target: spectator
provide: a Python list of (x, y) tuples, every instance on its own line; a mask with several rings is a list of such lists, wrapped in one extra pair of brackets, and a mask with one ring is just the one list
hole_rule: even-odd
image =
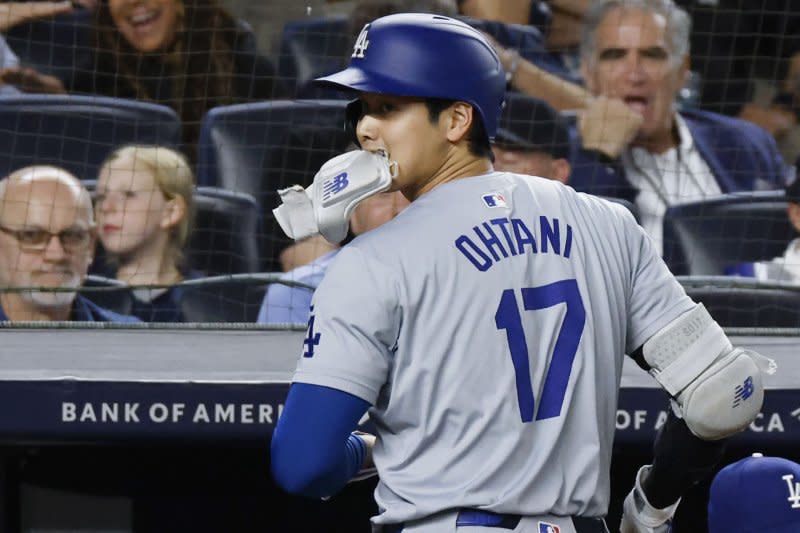
[(499, 127), (492, 146), (495, 157), (494, 168), (499, 171), (509, 172), (543, 177), (567, 183), (570, 172), (570, 145), (568, 128), (563, 120), (555, 110), (544, 101), (518, 94), (509, 94), (500, 117)]
[[(104, 0), (99, 3), (95, 16), (93, 54), (86, 58), (86, 66), (76, 73), (69, 86), (44, 84), (39, 87), (39, 91), (57, 93), (72, 92), (130, 98), (167, 105), (176, 110), (184, 125), (184, 143), (192, 150), (199, 133), (200, 122), (206, 111), (216, 106), (288, 96), (287, 92), (276, 76), (275, 69), (268, 60), (257, 53), (255, 38), (248, 26), (237, 20), (213, 0), (164, 0), (149, 5), (127, 0)], [(27, 86), (33, 93), (35, 84), (29, 79)]]
[[(796, 283), (800, 285), (800, 236), (789, 243), (783, 255), (770, 260), (751, 263), (743, 263), (726, 268), (725, 273), (731, 275), (740, 275), (748, 277), (753, 277), (760, 280)], [(796, 231), (800, 235), (800, 179), (796, 178), (786, 189), (787, 204), (787, 215), (790, 222)]]
[(33, 75), (39, 84), (46, 86), (58, 86), (59, 82), (56, 78), (37, 73), (28, 69), (19, 67), (19, 59), (8, 44), (2, 34), (15, 26), (37, 19), (67, 13), (73, 10), (72, 4), (68, 1), (34, 1), (32, 2), (8, 2), (0, 3), (0, 95), (13, 95), (21, 92), (17, 85), (24, 88), (29, 75)]
[(717, 474), (711, 486), (708, 508), (708, 525), (709, 533), (797, 533), (800, 529), (800, 464), (784, 458), (774, 457), (765, 457), (759, 453), (726, 466)]
[[(65, 321), (138, 322), (137, 318), (118, 314), (102, 308), (76, 293), (85, 278), (93, 255), (95, 240), (95, 228), (90, 197), (88, 192), (75, 177), (62, 169), (50, 166), (30, 166), (13, 172), (0, 183), (0, 287), (18, 289), (0, 293), (0, 320), (21, 321)], [(39, 289), (61, 289), (57, 291)]]
[(192, 230), (194, 211), (193, 194), (194, 180), (192, 172), (184, 156), (166, 147), (129, 145), (115, 150), (101, 167), (97, 184), (95, 207), (100, 239), (116, 278), (131, 285), (156, 285), (162, 287), (134, 289), (133, 314), (148, 322), (183, 322), (180, 287), (163, 288), (164, 286), (178, 283), (191, 273), (183, 267), (183, 249)]
[(786, 170), (773, 138), (762, 129), (748, 122), (708, 112), (693, 110), (675, 111), (675, 97), (684, 83), (688, 68), (690, 20), (687, 14), (670, 0), (600, 0), (587, 11), (582, 47), (582, 68), (588, 89), (598, 97), (596, 104), (580, 114), (578, 124), (582, 146), (573, 160), (572, 184), (576, 189), (600, 195), (619, 197), (633, 202), (639, 209), (642, 225), (661, 250), (663, 216), (668, 206), (723, 193), (781, 188), (784, 184)]
[[(292, 286), (276, 283), (269, 287), (258, 316), (257, 322), (264, 324), (289, 323), (307, 323), (312, 294), (313, 290), (302, 287)], [(357, 236), (376, 228), (397, 216), (410, 203), (400, 192), (386, 192), (367, 198), (357, 205), (350, 220), (350, 231)], [(337, 247), (309, 263), (298, 267), (286, 273), (281, 279), (287, 281), (297, 282), (316, 287), (322, 279), (329, 265), (341, 248)]]

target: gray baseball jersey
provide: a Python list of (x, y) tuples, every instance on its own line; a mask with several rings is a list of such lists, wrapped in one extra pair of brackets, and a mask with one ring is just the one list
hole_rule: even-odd
[(495, 172), (445, 183), (416, 200), (392, 221), (356, 239), (338, 254), (315, 294), (308, 338), (293, 380), (343, 390), (373, 404), (370, 414), (379, 431), (374, 457), (380, 478), (375, 496), (381, 512), (375, 523), (396, 523), (418, 519), (448, 508), (477, 508), (503, 513), (603, 516), (609, 501), (609, 471), (623, 356), (694, 305), (668, 270), (631, 214), (622, 207), (542, 178)]

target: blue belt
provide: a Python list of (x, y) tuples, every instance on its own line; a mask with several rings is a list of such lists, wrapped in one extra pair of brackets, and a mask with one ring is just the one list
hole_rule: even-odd
[(457, 516), (456, 526), (480, 526), (514, 530), (522, 519), (521, 515), (499, 514), (487, 511), (472, 509), (461, 509)]
[[(456, 521), (456, 526), (478, 526), (512, 530), (516, 528), (522, 517), (521, 515), (504, 514), (500, 514), (482, 510), (472, 509), (461, 509), (458, 513)], [(598, 518), (572, 517), (573, 523), (578, 533), (607, 533), (608, 531), (603, 520)], [(388, 525), (383, 528), (383, 533), (401, 533), (405, 524), (400, 524)]]

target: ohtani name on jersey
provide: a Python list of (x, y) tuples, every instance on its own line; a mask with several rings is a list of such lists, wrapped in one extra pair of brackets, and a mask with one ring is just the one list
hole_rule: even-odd
[(486, 271), (495, 263), (505, 258), (527, 254), (555, 254), (569, 259), (573, 241), (573, 230), (569, 224), (561, 224), (558, 219), (540, 216), (533, 232), (521, 219), (504, 217), (491, 219), (473, 227), (470, 235), (460, 235), (454, 242), (456, 248), (480, 271)]

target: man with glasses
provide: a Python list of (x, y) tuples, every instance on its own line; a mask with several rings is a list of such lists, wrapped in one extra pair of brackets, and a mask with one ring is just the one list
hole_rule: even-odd
[(102, 308), (76, 293), (85, 278), (94, 253), (95, 235), (91, 198), (88, 192), (77, 179), (65, 170), (51, 166), (30, 166), (16, 171), (0, 182), (0, 320), (17, 321), (68, 321), (136, 322), (134, 317), (118, 314)]

